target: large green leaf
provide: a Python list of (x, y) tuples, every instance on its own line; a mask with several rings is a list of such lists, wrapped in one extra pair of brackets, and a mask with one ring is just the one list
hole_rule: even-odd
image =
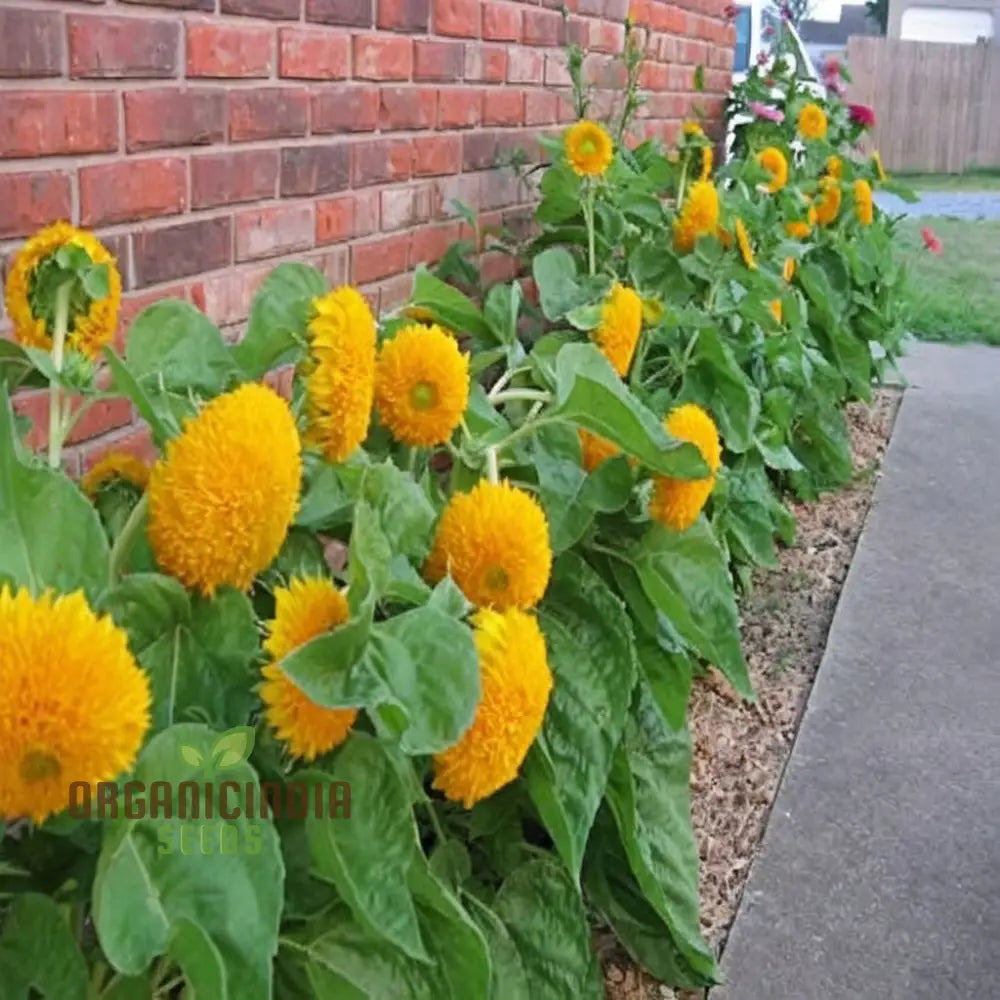
[(0, 1000), (30, 1000), (41, 997), (45, 1000), (85, 1000), (88, 992), (87, 966), (65, 914), (50, 897), (34, 893), (25, 893), (15, 897), (6, 915), (0, 936)]
[(11, 392), (23, 384), (30, 381), (30, 384), (45, 385), (44, 377), (37, 373), (30, 357), (22, 346), (11, 340), (0, 338), (0, 387), (6, 387), (7, 391)]
[(641, 635), (637, 641), (637, 651), (642, 674), (654, 700), (668, 724), (674, 729), (681, 729), (685, 724), (688, 702), (693, 680), (694, 666), (688, 653), (664, 649), (664, 644)]
[[(262, 799), (255, 771), (242, 760), (217, 771), (211, 760), (218, 735), (203, 725), (182, 724), (154, 736), (141, 753), (132, 778), (144, 787), (132, 800), (144, 806), (142, 819), (107, 819), (93, 890), (95, 925), (102, 950), (116, 970), (131, 976), (141, 974), (157, 956), (168, 954), (182, 967), (192, 993), (218, 1000), (271, 1000), (271, 960), (275, 953), (282, 900), (283, 867), (273, 822), (239, 809), (239, 816), (231, 819), (205, 818), (208, 788), (215, 803), (222, 803), (221, 782), (234, 782), (239, 790), (251, 787), (256, 804)], [(181, 782), (195, 782), (200, 792), (199, 819), (189, 811), (180, 819)], [(171, 804), (171, 819), (151, 812), (153, 782), (160, 782)], [(187, 761), (197, 756), (202, 762), (197, 768)]]
[(568, 425), (552, 424), (539, 429), (532, 442), (532, 455), (539, 482), (539, 497), (545, 510), (549, 526), (550, 542), (554, 552), (559, 553), (571, 547), (581, 538), (594, 519), (594, 511), (584, 501), (588, 476), (582, 465), (580, 441), (576, 428)]
[(495, 900), (494, 910), (506, 926), (521, 958), (531, 995), (536, 1000), (603, 1000), (604, 990), (600, 968), (590, 945), (590, 933), (581, 898), (573, 880), (563, 867), (554, 860), (535, 859), (519, 867), (504, 882)]
[(734, 593), (725, 559), (707, 522), (702, 516), (689, 530), (678, 533), (659, 525), (652, 526), (640, 540), (632, 545), (628, 553), (637, 570), (644, 590), (652, 603), (669, 621), (683, 639), (701, 656), (720, 669), (738, 692), (749, 700), (754, 697), (740, 642), (739, 622)]
[(514, 942), (502, 921), (486, 904), (472, 896), (467, 896), (465, 902), (468, 912), (478, 926), (486, 941), (491, 959), (492, 979), (489, 995), (490, 1000), (532, 1000), (520, 955)]
[(287, 262), (278, 265), (268, 276), (254, 297), (251, 307), (247, 332), (244, 338), (231, 349), (236, 363), (249, 378), (256, 379), (281, 362), (293, 360), (295, 348), (304, 341), (314, 299), (325, 294), (326, 284), (322, 275), (313, 267), (298, 262)]
[(689, 786), (690, 766), (690, 735), (686, 729), (674, 730), (667, 726), (645, 684), (640, 684), (621, 747), (616, 755), (607, 794), (630, 867), (644, 895), (669, 930), (672, 942), (690, 970), (690, 980), (680, 983), (687, 986), (709, 986), (718, 979), (714, 956), (699, 932), (698, 853), (691, 826)]
[(709, 472), (697, 448), (689, 443), (679, 441), (668, 435), (655, 415), (632, 395), (596, 346), (589, 344), (568, 344), (561, 348), (556, 359), (556, 399), (554, 409), (547, 415), (575, 424), (611, 441), (654, 471), (683, 478), (703, 478)]
[(524, 775), (532, 799), (572, 876), (578, 878), (589, 830), (604, 792), (614, 752), (620, 739), (637, 668), (630, 621), (624, 607), (597, 574), (577, 554), (567, 553), (556, 562), (551, 582), (539, 615), (555, 680), (543, 728), (524, 765)]
[(154, 396), (136, 380), (120, 357), (112, 351), (110, 347), (106, 347), (103, 353), (111, 374), (111, 384), (118, 393), (130, 399), (135, 405), (139, 415), (149, 426), (153, 441), (160, 448), (179, 431), (178, 419), (170, 407), (166, 406), (158, 393)]
[(368, 736), (354, 731), (337, 754), (328, 774), (311, 770), (303, 776), (309, 780), (347, 782), (351, 790), (350, 818), (309, 816), (306, 820), (306, 832), (314, 865), (321, 875), (332, 880), (357, 920), (414, 959), (428, 959), (407, 880), (418, 850), (417, 831), (411, 808), (410, 794), (397, 763), (383, 744)]
[(491, 346), (500, 340), (493, 332), (476, 305), (460, 291), (431, 274), (425, 267), (420, 266), (415, 274), (411, 303), (413, 307), (429, 311), (435, 320), (457, 334), (470, 336), (478, 346)]
[(68, 593), (82, 588), (92, 603), (108, 584), (109, 554), (107, 540), (96, 511), (72, 481), (61, 471), (21, 461), (12, 407), (5, 389), (0, 388), (0, 554), (0, 578), (7, 578), (37, 595), (50, 588), (59, 593)]

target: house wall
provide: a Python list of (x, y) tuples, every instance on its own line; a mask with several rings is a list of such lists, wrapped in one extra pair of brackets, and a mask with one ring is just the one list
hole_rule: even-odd
[[(522, 225), (530, 216), (531, 193), (497, 159), (517, 147), (538, 158), (537, 136), (573, 119), (562, 45), (566, 37), (590, 49), (588, 71), (607, 84), (611, 53), (621, 50), (628, 0), (577, 0), (564, 19), (559, 0), (92, 0), (1, 0), (0, 5), (0, 272), (26, 234), (58, 218), (95, 230), (118, 259), (124, 286), (122, 330), (143, 306), (166, 295), (188, 299), (233, 333), (245, 320), (252, 295), (269, 270), (282, 259), (304, 259), (322, 270), (331, 283), (355, 282), (381, 311), (399, 304), (409, 290), (408, 272), (421, 262), (434, 262), (463, 229), (452, 200), (471, 206), (486, 224)], [(632, 16), (650, 30), (642, 86), (650, 96), (639, 131), (669, 139), (697, 104), (709, 120), (719, 118), (730, 80), (733, 38), (722, 0), (634, 0)], [(110, 441), (140, 450), (143, 439), (129, 404), (114, 402), (95, 407), (75, 435), (69, 466), (88, 466)], [(28, 392), (15, 405), (36, 420), (36, 439), (43, 435), (47, 409), (43, 395)], [(695, 93), (694, 70), (703, 65), (705, 92)]]

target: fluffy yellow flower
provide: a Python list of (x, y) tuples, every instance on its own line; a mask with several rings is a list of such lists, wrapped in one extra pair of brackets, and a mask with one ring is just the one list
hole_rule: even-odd
[(684, 404), (671, 411), (664, 422), (665, 429), (675, 438), (695, 444), (711, 471), (709, 476), (696, 480), (685, 480), (664, 476), (654, 476), (653, 492), (649, 506), (649, 514), (656, 520), (679, 532), (685, 531), (693, 525), (714, 487), (715, 475), (721, 464), (721, 444), (716, 426), (709, 414), (696, 404)]
[(601, 177), (607, 171), (613, 159), (613, 142), (610, 135), (602, 125), (588, 120), (580, 120), (566, 131), (564, 139), (564, 148), (567, 159), (574, 172), (580, 176)]
[(831, 155), (826, 159), (825, 168), (827, 175), (838, 179), (841, 179), (843, 166), (841, 158), (835, 155)]
[(596, 344), (618, 374), (623, 377), (628, 373), (640, 335), (642, 322), (642, 300), (634, 290), (615, 282), (602, 308), (601, 322), (594, 334)]
[(301, 470), (300, 443), (293, 418), (286, 401), (264, 385), (248, 384), (211, 401), (198, 416), (186, 422), (182, 435), (168, 443), (165, 454), (152, 469), (149, 486), (149, 538), (159, 565), (187, 585), (209, 595), (224, 584), (246, 591), (257, 574), (268, 566), (280, 549), (298, 505)]
[(801, 240), (808, 238), (812, 228), (807, 221), (796, 220), (785, 224), (786, 233), (794, 238)]
[(871, 187), (867, 180), (859, 179), (854, 182), (855, 213), (861, 225), (868, 226), (872, 224), (874, 216), (873, 195)]
[(275, 619), (269, 623), (269, 637), (264, 643), (264, 649), (271, 661), (262, 668), (264, 681), (259, 689), (266, 721), (293, 757), (310, 761), (339, 745), (346, 737), (358, 715), (357, 709), (332, 709), (321, 706), (310, 700), (281, 669), (279, 662), (296, 648), (347, 621), (350, 615), (347, 601), (330, 580), (318, 576), (291, 580), (289, 587), (275, 589)]
[(373, 401), (376, 354), (376, 324), (368, 303), (358, 291), (350, 287), (342, 287), (314, 301), (315, 314), (308, 327), (310, 342), (310, 361), (307, 367), (308, 426), (307, 443), (320, 448), (328, 462), (345, 462), (365, 439), (369, 426)]
[(98, 460), (90, 470), (81, 477), (80, 484), (82, 490), (92, 500), (106, 483), (116, 480), (124, 480), (141, 491), (145, 490), (149, 479), (150, 470), (146, 464), (131, 454), (117, 450), (112, 450)]
[(514, 780), (525, 757), (541, 728), (553, 682), (548, 664), (544, 638), (533, 615), (514, 609), (502, 613), (484, 609), (474, 614), (475, 640), (480, 662), (481, 696), (473, 723), (457, 744), (434, 757), (435, 773), (434, 786), (448, 798), (469, 808)]
[(52, 348), (52, 322), (41, 315), (36, 316), (32, 307), (31, 296), (37, 272), (49, 257), (63, 246), (71, 245), (83, 248), (93, 263), (107, 265), (109, 294), (104, 299), (87, 301), (78, 310), (71, 305), (66, 346), (95, 360), (103, 346), (111, 341), (116, 329), (121, 293), (121, 279), (114, 258), (94, 236), (63, 222), (58, 222), (41, 230), (28, 240), (14, 258), (7, 279), (5, 297), (7, 311), (13, 324), (15, 338), (24, 345), (47, 350)]
[(383, 343), (376, 366), (375, 400), (382, 420), (396, 439), (408, 445), (428, 447), (447, 442), (460, 422), (467, 406), (469, 391), (468, 356), (461, 353), (454, 338), (438, 326), (410, 325), (399, 330), (393, 338)]
[(714, 154), (711, 146), (703, 146), (701, 152), (701, 156), (702, 160), (701, 164), (700, 181), (707, 182), (710, 178), (714, 163)]
[(622, 454), (617, 445), (600, 436), (581, 429), (579, 433), (582, 455), (582, 463), (587, 472), (592, 472), (606, 460)]
[(878, 151), (874, 151), (872, 155), (872, 162), (876, 170), (876, 176), (880, 182), (884, 182), (888, 180), (888, 176), (885, 170), (882, 159)]
[(707, 181), (697, 181), (691, 185), (674, 225), (674, 245), (679, 252), (691, 252), (698, 237), (716, 233), (719, 221), (719, 200), (718, 193), (714, 185)]
[(469, 492), (453, 496), (441, 517), (426, 568), (427, 576), (435, 583), (449, 573), (469, 601), (478, 606), (500, 609), (533, 607), (543, 596), (549, 580), (552, 559), (547, 520), (541, 507), (531, 495), (510, 485), (507, 481), (496, 484), (482, 480)]
[(780, 324), (782, 321), (782, 303), (780, 299), (772, 299), (769, 304), (769, 308), (776, 321)]
[(762, 150), (757, 157), (758, 163), (770, 176), (770, 180), (767, 186), (770, 192), (774, 193), (780, 190), (787, 184), (789, 168), (787, 159), (782, 151), (778, 147), (770, 146)]
[(816, 103), (808, 103), (800, 110), (797, 123), (800, 134), (807, 139), (823, 139), (827, 132), (827, 118), (825, 113)]
[(797, 265), (795, 257), (787, 257), (784, 262), (783, 267), (783, 277), (786, 282), (791, 282), (794, 277)]
[(751, 270), (756, 270), (757, 266), (751, 244), (749, 235), (745, 225), (741, 219), (737, 217), (735, 224), (736, 238), (741, 256), (747, 268)]
[(828, 225), (834, 222), (839, 214), (842, 196), (839, 182), (833, 177), (822, 177), (820, 181), (820, 198), (815, 210), (817, 221), (822, 225)]
[(704, 132), (702, 127), (697, 121), (691, 120), (685, 120), (682, 126), (682, 132), (685, 137), (704, 137)]
[(132, 657), (125, 632), (116, 627), (109, 617), (96, 617), (80, 591), (60, 597), (47, 593), (36, 599), (25, 588), (13, 593), (6, 586), (0, 589), (0, 820), (29, 816), (37, 823), (68, 806), (71, 782), (87, 782), (93, 793), (97, 782), (112, 780), (132, 767), (150, 723), (150, 694), (148, 678)]

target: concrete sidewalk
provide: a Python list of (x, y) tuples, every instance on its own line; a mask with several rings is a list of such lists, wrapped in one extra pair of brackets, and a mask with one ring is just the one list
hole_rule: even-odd
[(996, 1000), (1000, 997), (1000, 349), (919, 345), (902, 365), (913, 385), (904, 395), (877, 492), (834, 619), (825, 656), (721, 965), (729, 985), (711, 991), (712, 1000)]

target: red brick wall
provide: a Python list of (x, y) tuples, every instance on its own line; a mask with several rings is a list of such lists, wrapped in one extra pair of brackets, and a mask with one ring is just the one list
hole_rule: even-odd
[[(229, 0), (0, 0), (0, 265), (34, 228), (62, 217), (96, 231), (117, 256), (124, 279), (123, 326), (144, 305), (167, 294), (188, 298), (224, 327), (243, 322), (253, 291), (272, 266), (284, 257), (311, 261), (333, 282), (360, 284), (382, 310), (398, 304), (409, 288), (408, 270), (437, 258), (462, 229), (450, 201), (462, 200), (488, 223), (515, 222), (528, 212), (532, 195), (496, 157), (519, 146), (537, 157), (536, 136), (572, 118), (562, 46), (564, 33), (591, 50), (587, 69), (597, 80), (608, 81), (609, 53), (621, 51), (627, 0), (576, 0), (565, 23), (555, 0)], [(730, 76), (733, 37), (723, 18), (723, 0), (634, 0), (632, 15), (651, 29), (642, 85), (649, 95), (642, 129), (669, 138), (696, 103), (709, 117), (718, 116)], [(85, 421), (78, 442), (115, 429), (130, 436), (130, 408), (110, 405)], [(29, 395), (18, 400), (19, 409), (42, 416), (41, 401)], [(704, 65), (705, 93), (694, 93), (694, 67)], [(83, 461), (94, 447), (80, 444)]]

